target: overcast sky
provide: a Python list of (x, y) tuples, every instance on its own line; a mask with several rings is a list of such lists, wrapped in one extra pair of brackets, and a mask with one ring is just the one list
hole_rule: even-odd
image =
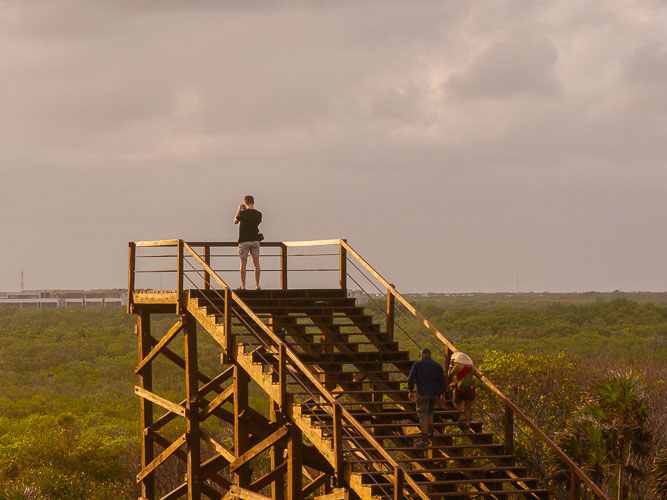
[(662, 0), (371, 1), (299, 2), (80, 0), (0, 0), (0, 290), (18, 290), (23, 268), (26, 288), (126, 287), (127, 241), (156, 239), (236, 240), (233, 212), (244, 194), (253, 193), (264, 216), (263, 231), (269, 241), (344, 237), (401, 291), (514, 291), (518, 282), (523, 291), (667, 290), (667, 3)]

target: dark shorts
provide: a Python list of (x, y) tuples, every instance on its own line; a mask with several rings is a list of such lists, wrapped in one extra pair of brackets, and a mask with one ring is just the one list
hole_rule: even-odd
[(454, 402), (458, 403), (462, 401), (474, 401), (475, 399), (475, 390), (473, 389), (465, 392), (463, 392), (456, 390), (454, 392)]
[(440, 398), (436, 396), (417, 396), (416, 406), (417, 410), (418, 417), (420, 422), (426, 422), (428, 419), (428, 417), (434, 414), (435, 406)]

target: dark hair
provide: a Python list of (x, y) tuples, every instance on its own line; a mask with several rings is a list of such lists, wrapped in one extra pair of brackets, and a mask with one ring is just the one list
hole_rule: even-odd
[(248, 195), (244, 196), (244, 203), (249, 204), (253, 204), (254, 206), (254, 197), (251, 195)]
[(431, 356), (431, 352), (430, 349), (426, 348), (424, 348), (421, 350), (421, 354), (425, 356), (429, 357)]

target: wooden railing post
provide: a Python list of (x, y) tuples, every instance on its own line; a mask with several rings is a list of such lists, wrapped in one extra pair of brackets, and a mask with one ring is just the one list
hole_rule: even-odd
[[(210, 253), (211, 249), (210, 245), (204, 245), (203, 250), (203, 256), (205, 264), (210, 267), (211, 257)], [(204, 267), (204, 290), (210, 290), (210, 275)]]
[[(343, 290), (347, 290), (347, 251), (342, 244), (339, 247), (339, 287)], [(341, 240), (346, 241), (347, 240)]]
[(404, 479), (402, 470), (397, 466), (394, 469), (394, 500), (403, 500), (403, 491)]
[(136, 244), (133, 242), (129, 242), (129, 253), (128, 276), (128, 283), (127, 306), (127, 310), (128, 314), (132, 314), (133, 302), (133, 294), (135, 287), (135, 273), (136, 251)]
[[(393, 342), (394, 338), (395, 309), (395, 298), (392, 292), (387, 287), (387, 292), (386, 315), (387, 315), (386, 322), (386, 337), (387, 342)], [(395, 285), (391, 284), (392, 288)]]
[(580, 500), (580, 482), (574, 469), (571, 469), (571, 475), (570, 496), (570, 500)]
[(507, 455), (513, 455), (514, 451), (513, 443), (514, 439), (514, 413), (512, 409), (507, 405), (505, 405), (504, 420), (504, 453)]
[(286, 357), (285, 344), (280, 342), (279, 347), (279, 367), (278, 374), (280, 391), (279, 402), (280, 409), (281, 415), (285, 415), (286, 393)]
[(232, 332), (231, 324), (232, 320), (231, 301), (231, 292), (228, 286), (224, 290), (224, 350), (222, 358), (224, 364), (230, 364), (233, 357), (232, 349), (235, 349), (235, 344)]
[(342, 418), (341, 405), (335, 401), (333, 404), (333, 429), (335, 468), (336, 486), (339, 487), (343, 485), (344, 471), (342, 437)]
[(177, 306), (177, 314), (182, 314), (184, 310), (183, 303), (183, 283), (184, 275), (183, 277), (184, 265), (184, 251), (183, 240), (179, 238), (178, 242), (177, 253), (177, 295), (178, 299)]
[(280, 286), (282, 290), (286, 290), (288, 287), (288, 275), (287, 252), (287, 246), (281, 243), (280, 250)]

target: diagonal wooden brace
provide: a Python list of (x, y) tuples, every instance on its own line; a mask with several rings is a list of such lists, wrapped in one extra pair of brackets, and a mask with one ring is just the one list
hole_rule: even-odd
[(186, 433), (177, 439), (168, 447), (164, 450), (140, 472), (137, 476), (137, 482), (141, 481), (147, 476), (153, 472), (156, 468), (166, 460), (184, 444), (186, 443), (187, 439)]
[(223, 404), (233, 396), (235, 386), (231, 385), (217, 396), (203, 409), (199, 415), (200, 422), (209, 417), (217, 408)]
[(186, 408), (161, 397), (147, 390), (137, 386), (135, 386), (135, 393), (142, 398), (146, 399), (162, 407), (170, 412), (174, 413), (183, 417), (187, 416)]
[(182, 318), (168, 331), (149, 353), (145, 358), (144, 357), (135, 369), (133, 373), (137, 374), (149, 364), (160, 352), (175, 336), (183, 327), (183, 323)]
[(284, 425), (272, 434), (257, 444), (233, 461), (230, 465), (230, 470), (235, 470), (281, 439), (285, 437), (289, 433), (290, 427), (289, 425)]

